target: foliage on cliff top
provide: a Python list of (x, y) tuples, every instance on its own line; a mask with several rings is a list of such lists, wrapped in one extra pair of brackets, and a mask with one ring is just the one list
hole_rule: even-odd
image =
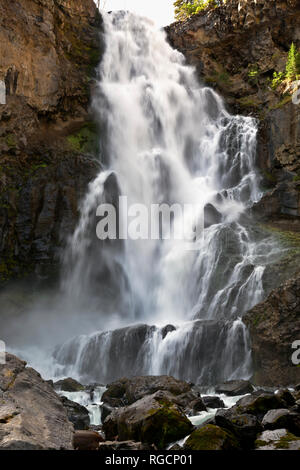
[(192, 15), (197, 13), (208, 8), (214, 8), (223, 4), (226, 3), (226, 0), (177, 0), (174, 2), (175, 12), (175, 18), (178, 20), (184, 20)]

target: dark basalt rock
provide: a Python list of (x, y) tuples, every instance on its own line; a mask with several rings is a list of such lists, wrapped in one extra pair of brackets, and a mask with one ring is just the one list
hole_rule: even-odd
[(66, 397), (62, 396), (61, 398), (63, 405), (66, 410), (69, 421), (73, 423), (75, 430), (85, 430), (89, 429), (90, 422), (88, 410), (83, 406), (66, 398)]
[(218, 426), (208, 424), (198, 429), (191, 434), (185, 443), (184, 450), (189, 451), (227, 450), (239, 450), (241, 449), (238, 441), (234, 435), (227, 430), (223, 429)]
[(54, 388), (59, 391), (74, 392), (82, 391), (85, 387), (77, 381), (69, 377), (69, 378), (64, 379), (58, 381), (54, 383)]
[(263, 417), (262, 424), (265, 429), (269, 429), (271, 430), (284, 428), (296, 436), (300, 436), (300, 413), (298, 412), (289, 411), (288, 409), (279, 409), (275, 410), (271, 410)]
[(183, 381), (181, 381), (169, 376), (141, 376), (139, 377), (134, 377), (129, 379), (123, 378), (108, 385), (107, 389), (102, 396), (102, 400), (104, 404), (108, 404), (114, 407), (126, 406), (131, 404), (148, 395), (151, 395), (160, 390), (169, 392), (175, 396), (179, 396), (183, 394), (191, 391), (191, 385)]
[(220, 409), (221, 408), (225, 408), (225, 404), (224, 404), (223, 400), (216, 396), (206, 396), (201, 398), (206, 407), (216, 409), (216, 408)]
[(247, 381), (241, 380), (235, 380), (233, 381), (229, 381), (216, 387), (216, 393), (221, 393), (225, 394), (229, 396), (235, 396), (242, 395), (253, 392), (255, 390), (254, 389), (251, 383)]
[(257, 417), (253, 415), (244, 413), (245, 414), (239, 414), (235, 408), (227, 410), (218, 410), (215, 416), (215, 421), (217, 425), (223, 428), (228, 430), (234, 434), (239, 441), (243, 448), (250, 448), (252, 447), (257, 435), (262, 429), (262, 427)]
[(116, 408), (130, 405), (144, 397), (159, 391), (163, 391), (168, 392), (169, 400), (180, 407), (187, 415), (194, 415), (201, 411), (205, 411), (206, 407), (199, 395), (192, 390), (192, 385), (169, 376), (142, 376), (129, 379), (124, 378), (109, 385), (102, 397), (103, 403), (101, 407), (102, 411), (102, 421)]
[(249, 329), (251, 336), (253, 363), (255, 383), (259, 385), (282, 386), (288, 386), (299, 381), (300, 369), (294, 365), (292, 361), (292, 356), (293, 352), (292, 345), (296, 338), (300, 338), (300, 320), (299, 316), (300, 302), (300, 276), (298, 275), (294, 278), (289, 280), (270, 293), (266, 300), (257, 305), (244, 316), (243, 320)]

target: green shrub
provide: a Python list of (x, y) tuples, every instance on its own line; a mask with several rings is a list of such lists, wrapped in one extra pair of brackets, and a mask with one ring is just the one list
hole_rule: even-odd
[(209, 7), (216, 7), (226, 3), (226, 0), (177, 0), (174, 2), (175, 10), (175, 18), (178, 20), (183, 20)]
[(288, 54), (288, 57), (286, 65), (286, 71), (285, 75), (286, 77), (289, 81), (293, 81), (297, 79), (300, 74), (300, 55), (296, 48), (294, 43), (292, 43)]

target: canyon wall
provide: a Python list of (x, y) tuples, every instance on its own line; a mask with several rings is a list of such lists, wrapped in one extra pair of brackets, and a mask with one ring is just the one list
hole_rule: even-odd
[(253, 382), (263, 385), (290, 385), (300, 380), (300, 368), (292, 363), (292, 343), (299, 339), (300, 211), (300, 106), (293, 103), (291, 92), (280, 87), (272, 88), (273, 73), (284, 72), (291, 43), (300, 49), (300, 2), (293, 0), (228, 0), (223, 6), (203, 11), (181, 22), (176, 22), (165, 29), (171, 45), (184, 54), (188, 63), (195, 66), (200, 81), (216, 89), (223, 97), (230, 111), (255, 117), (259, 125), (257, 163), (261, 171), (262, 183), (265, 194), (261, 201), (252, 209), (251, 214), (259, 227), (277, 239), (282, 251), (281, 259), (268, 266), (264, 275), (264, 286), (267, 299), (248, 313), (245, 319), (251, 334), (254, 369)]
[(34, 273), (40, 276), (54, 268), (65, 239), (74, 227), (78, 214), (78, 203), (85, 191), (88, 183), (96, 173), (99, 165), (95, 158), (98, 152), (98, 130), (89, 111), (90, 95), (96, 67), (100, 59), (103, 48), (101, 33), (102, 20), (92, 0), (0, 0), (0, 80), (6, 84), (6, 104), (0, 104), (0, 282)]

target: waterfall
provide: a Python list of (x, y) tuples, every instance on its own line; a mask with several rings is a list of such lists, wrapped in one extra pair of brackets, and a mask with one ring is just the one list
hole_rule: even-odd
[[(55, 356), (60, 371), (86, 381), (107, 382), (123, 375), (150, 374), (171, 374), (179, 378), (211, 384), (227, 379), (251, 376), (251, 359), (248, 333), (241, 319), (244, 313), (263, 297), (262, 277), (270, 249), (268, 241), (260, 234), (246, 212), (262, 195), (259, 185), (259, 176), (255, 168), (257, 124), (254, 118), (229, 115), (220, 97), (211, 89), (198, 83), (193, 67), (186, 65), (184, 57), (170, 46), (163, 31), (158, 31), (150, 21), (127, 12), (118, 12), (104, 15), (106, 50), (98, 71), (99, 80), (92, 105), (102, 129), (102, 171), (91, 184), (81, 206), (81, 217), (65, 253), (62, 292), (70, 310), (96, 313), (99, 319), (95, 333), (74, 338), (56, 349)], [(194, 205), (198, 209), (192, 216), (192, 223), (204, 228), (192, 249), (186, 249), (186, 241), (173, 239), (123, 240), (99, 240), (96, 236), (96, 208), (101, 202), (112, 203), (121, 211), (118, 201), (121, 195), (126, 196), (129, 206), (139, 203), (148, 208), (153, 204), (167, 204)], [(173, 226), (183, 224), (182, 216), (174, 214)]]

